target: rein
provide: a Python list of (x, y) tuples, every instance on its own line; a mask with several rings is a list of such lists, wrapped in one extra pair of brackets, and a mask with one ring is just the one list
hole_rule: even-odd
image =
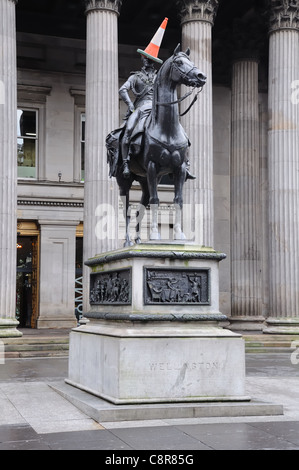
[[(158, 102), (157, 101), (156, 106), (169, 106), (180, 103), (190, 96), (194, 91), (197, 87), (193, 87), (191, 91), (188, 92), (182, 97), (177, 100), (170, 102)], [(201, 87), (195, 96), (193, 100), (187, 109), (187, 110), (180, 114), (180, 118), (181, 117), (187, 114), (195, 103), (197, 101), (199, 93), (201, 93), (203, 89), (203, 87)], [(174, 60), (172, 67), (175, 67), (181, 74), (181, 72)], [(188, 72), (188, 73), (183, 74), (184, 77), (187, 77), (190, 72), (195, 67), (192, 67)]]
[[(181, 117), (187, 114), (195, 103), (197, 101), (199, 93), (201, 93), (203, 88), (202, 86), (196, 94), (193, 100), (190, 105), (185, 112), (181, 113), (180, 116)], [(194, 89), (195, 88), (193, 88), (192, 93)]]
[[(180, 103), (190, 96), (196, 88), (195, 86), (191, 91), (185, 94), (184, 96), (177, 100), (176, 101), (168, 102), (162, 103), (164, 102), (157, 102), (156, 105), (159, 106), (169, 106)], [(201, 87), (195, 96), (193, 100), (187, 109), (187, 110), (180, 114), (180, 118), (181, 117), (187, 114), (195, 103), (197, 101), (199, 93), (201, 93), (203, 88), (204, 87)]]

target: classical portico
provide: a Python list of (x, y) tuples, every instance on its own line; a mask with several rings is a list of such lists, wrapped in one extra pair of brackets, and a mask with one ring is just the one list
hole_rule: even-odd
[[(30, 21), (26, 7), (15, 0), (0, 0), (1, 25), (0, 86), (0, 153), (0, 212), (1, 218), (0, 245), (0, 336), (18, 336), (15, 305), (17, 220), (35, 224), (40, 243), (38, 328), (70, 326), (73, 321), (73, 282), (77, 227), (84, 221), (84, 260), (120, 247), (123, 241), (119, 235), (118, 207), (119, 201), (116, 180), (109, 178), (105, 142), (108, 133), (118, 127), (126, 110), (119, 102), (118, 88), (140, 64), (136, 48), (145, 47), (164, 16), (170, 16), (161, 51), (163, 59), (171, 55), (178, 42), (182, 41), (182, 50), (190, 47), (192, 60), (207, 77), (207, 82), (193, 107), (181, 120), (191, 143), (189, 151), (190, 171), (197, 179), (187, 182), (184, 188), (184, 222), (197, 243), (228, 254), (220, 269), (220, 311), (229, 317), (231, 330), (259, 330), (268, 333), (298, 333), (299, 321), (299, 221), (298, 217), (299, 197), (298, 158), (299, 0), (267, 0), (247, 6), (236, 0), (184, 0), (161, 3), (161, 9), (145, 21), (133, 0), (126, 2), (110, 0), (85, 0), (83, 9), (66, 0), (70, 14), (76, 9), (81, 32), (79, 41), (73, 19), (64, 38), (48, 34), (55, 27), (51, 16), (45, 36), (35, 18)], [(39, 111), (39, 160), (36, 180), (17, 180), (17, 137), (15, 126), (17, 105)], [(80, 113), (86, 118), (84, 185), (81, 178), (79, 129)], [(160, 206), (168, 208), (172, 200), (172, 190), (163, 186)], [(67, 15), (54, 0), (51, 8), (46, 5), (44, 14)], [(88, 310), (89, 268), (85, 268), (84, 310)], [(19, 24), (29, 26), (16, 32), (16, 13), (19, 8)], [(180, 105), (184, 112), (192, 100), (191, 96)], [(16, 59), (16, 40), (18, 40), (18, 70)], [(145, 11), (148, 16), (152, 9), (147, 5)], [(58, 306), (58, 298), (63, 298), (63, 305)], [(62, 168), (62, 181), (57, 179)], [(238, 31), (231, 27), (238, 22)], [(256, 45), (264, 49), (257, 52)]]

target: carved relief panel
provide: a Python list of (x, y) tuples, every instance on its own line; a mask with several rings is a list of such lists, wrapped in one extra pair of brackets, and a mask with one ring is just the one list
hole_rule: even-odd
[(109, 305), (113, 304), (118, 305), (131, 305), (131, 269), (123, 269), (125, 270), (111, 271), (100, 273), (94, 273), (90, 275), (90, 305)]
[(178, 269), (144, 268), (144, 304), (179, 304), (183, 305), (187, 304), (210, 305), (210, 269)]

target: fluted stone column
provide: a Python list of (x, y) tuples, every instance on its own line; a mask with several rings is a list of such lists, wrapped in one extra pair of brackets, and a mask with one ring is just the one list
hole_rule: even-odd
[(15, 14), (16, 0), (0, 0), (0, 124), (0, 231), (0, 337), (22, 335), (15, 329), (18, 324), (15, 317), (16, 301), (16, 259), (17, 225), (16, 211), (17, 205), (17, 137), (16, 133), (17, 109), (16, 29), (15, 20)]
[[(109, 178), (105, 143), (106, 135), (118, 126), (118, 31), (118, 17), (122, 0), (86, 0), (87, 32), (86, 103), (86, 147), (85, 170), (84, 211), (84, 256), (85, 260), (98, 254), (118, 247), (118, 191), (116, 181)], [(84, 268), (84, 308), (88, 308), (89, 269)]]
[(232, 141), (231, 164), (231, 262), (232, 284), (232, 321), (236, 322), (240, 320), (247, 323), (252, 328), (252, 322), (258, 322), (261, 311), (260, 249), (259, 244), (260, 222), (259, 217), (260, 189), (259, 166), (259, 118), (258, 85), (258, 62), (255, 58), (234, 61), (232, 75)]
[(299, 253), (299, 117), (299, 106), (292, 93), (292, 87), (295, 81), (299, 79), (299, 0), (270, 0), (270, 23), (269, 56), (269, 131), (268, 135), (269, 153), (269, 267), (270, 300), (268, 324), (270, 328), (266, 331), (273, 331), (270, 325), (281, 326), (299, 324), (299, 269), (298, 265)]
[(218, 0), (183, 0), (180, 2), (181, 10), (182, 38), (182, 47), (184, 51), (189, 46), (191, 50), (190, 59), (207, 77), (207, 82), (197, 102), (186, 116), (182, 118), (182, 124), (187, 133), (191, 143), (189, 158), (191, 166), (191, 172), (196, 176), (196, 180), (186, 182), (184, 190), (184, 205), (188, 211), (191, 219), (189, 223), (196, 234), (200, 234), (198, 242), (206, 246), (214, 246), (214, 219), (213, 196), (213, 131), (212, 108), (212, 29), (219, 2)]

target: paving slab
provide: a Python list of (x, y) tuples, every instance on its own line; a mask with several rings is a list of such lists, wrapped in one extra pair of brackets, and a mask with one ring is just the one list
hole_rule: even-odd
[(24, 382), (20, 383), (11, 382), (7, 383), (0, 383), (0, 404), (1, 408), (0, 419), (0, 426), (9, 424), (16, 425), (29, 424), (39, 434), (61, 431), (86, 430), (102, 429), (100, 425), (83, 413), (69, 402), (53, 391), (47, 383), (37, 382)]
[[(154, 419), (147, 419), (143, 413), (143, 419), (133, 420), (109, 420), (97, 422), (54, 389), (59, 384), (65, 384), (64, 380), (67, 376), (67, 358), (9, 359), (0, 367), (0, 450), (101, 450), (107, 452), (116, 451), (118, 456), (123, 452), (139, 452), (147, 450), (163, 450), (173, 454), (185, 451), (195, 456), (198, 450), (269, 450), (299, 450), (299, 365), (293, 362), (289, 353), (273, 354), (246, 354), (246, 391), (256, 403), (278, 406), (283, 406), (283, 414), (224, 416), (208, 416), (204, 415), (185, 417), (180, 416), (181, 411), (177, 408), (176, 416), (172, 418), (160, 414)], [(110, 405), (106, 403), (106, 413)]]

